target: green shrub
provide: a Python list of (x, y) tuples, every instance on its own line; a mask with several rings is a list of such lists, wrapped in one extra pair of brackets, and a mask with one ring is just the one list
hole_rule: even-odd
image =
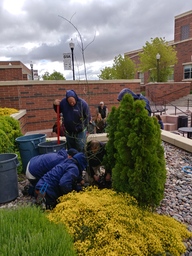
[(139, 208), (135, 199), (125, 193), (118, 193), (112, 190), (106, 189), (101, 190), (94, 188), (88, 187), (85, 191), (77, 193), (76, 192), (70, 193), (59, 198), (60, 202), (47, 216), (49, 220), (58, 223), (62, 223), (67, 226), (68, 230), (73, 237), (74, 241), (74, 245), (77, 251), (78, 255), (95, 256), (128, 255), (138, 255), (142, 256), (153, 255), (164, 255), (170, 253), (170, 255), (179, 256), (186, 251), (183, 240), (192, 237), (192, 233), (190, 233), (184, 225), (170, 217), (159, 215)]
[(20, 112), (16, 109), (12, 108), (0, 108), (0, 116), (10, 115), (16, 113)]
[(39, 210), (41, 209), (34, 207), (21, 207), (23, 208), (11, 209), (0, 209), (0, 224), (1, 222), (0, 237), (1, 242), (0, 251), (0, 255), (5, 256), (11, 256), (9, 255), (17, 256), (21, 255), (24, 256), (50, 256), (54, 255), (61, 256), (73, 256), (77, 255), (74, 250), (73, 242), (64, 225), (57, 225), (51, 222), (46, 218), (44, 213)]
[[(108, 160), (114, 164), (112, 171), (112, 185), (115, 190), (119, 192), (126, 192), (137, 199), (140, 206), (154, 208), (159, 205), (164, 196), (164, 187), (166, 179), (166, 172), (164, 154), (164, 150), (161, 144), (161, 131), (157, 122), (157, 120), (149, 116), (147, 111), (145, 108), (145, 101), (135, 101), (131, 95), (126, 94), (120, 104), (118, 110), (110, 113), (108, 121), (109, 129), (109, 139), (106, 147), (108, 156)], [(115, 129), (110, 128), (116, 121)]]
[(107, 118), (107, 125), (106, 129), (108, 140), (105, 147), (106, 147), (106, 149), (107, 155), (106, 153), (103, 160), (103, 164), (107, 170), (111, 170), (114, 168), (116, 161), (115, 157), (114, 157), (117, 151), (114, 146), (115, 134), (115, 133), (117, 129), (117, 122), (119, 113), (119, 109), (115, 108), (117, 107), (112, 107), (111, 111)]
[(1, 140), (0, 147), (0, 153), (13, 153), (14, 151), (14, 145), (10, 140), (6, 133), (2, 130), (0, 128), (0, 142)]
[(2, 130), (4, 131), (11, 142), (11, 143), (15, 145), (15, 139), (20, 136), (22, 136), (22, 133), (20, 128), (20, 124), (18, 120), (16, 120), (13, 118), (9, 116), (0, 116), (0, 130)]
[[(21, 133), (20, 125), (19, 121), (9, 116), (0, 116), (0, 142), (1, 140), (0, 147), (0, 153), (13, 153), (17, 154), (19, 162), (20, 163), (22, 163), (18, 147), (15, 140), (16, 138), (22, 136), (22, 131)], [(21, 173), (22, 171), (22, 164), (20, 164), (17, 168), (18, 173)]]

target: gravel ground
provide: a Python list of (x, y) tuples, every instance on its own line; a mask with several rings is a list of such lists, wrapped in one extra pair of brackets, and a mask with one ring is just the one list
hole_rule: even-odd
[[(167, 172), (167, 180), (165, 186), (165, 194), (160, 206), (157, 208), (157, 212), (160, 214), (168, 215), (183, 223), (187, 226), (190, 231), (192, 231), (192, 172), (189, 168), (185, 168), (185, 171), (182, 169), (187, 166), (192, 166), (192, 154), (174, 146), (164, 142), (163, 143), (165, 151), (166, 166)], [(23, 196), (22, 191), (24, 187), (29, 182), (25, 179), (25, 175), (19, 175), (18, 178), (19, 196), (13, 201), (4, 204), (0, 204), (0, 208), (11, 208), (16, 207), (20, 205), (34, 204), (34, 198), (27, 196)], [(182, 255), (188, 256), (192, 256), (192, 238), (191, 240), (184, 242), (187, 248), (187, 252)]]

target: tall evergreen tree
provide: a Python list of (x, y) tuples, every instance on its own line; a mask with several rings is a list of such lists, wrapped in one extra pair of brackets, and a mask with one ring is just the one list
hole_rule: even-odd
[[(110, 147), (114, 147), (110, 151), (117, 152), (114, 154), (115, 162), (112, 172), (113, 188), (119, 192), (126, 192), (137, 199), (140, 206), (149, 207), (153, 208), (159, 205), (161, 200), (163, 199), (164, 191), (164, 187), (166, 179), (166, 172), (164, 155), (164, 151), (161, 140), (161, 132), (157, 119), (149, 116), (145, 108), (145, 102), (141, 100), (134, 101), (132, 96), (128, 94), (125, 94), (116, 113), (115, 117), (116, 121), (115, 130), (109, 130), (109, 138)], [(110, 140), (110, 138), (113, 138), (113, 144)], [(110, 118), (108, 124), (111, 125)], [(110, 134), (111, 131), (113, 135)]]
[(112, 170), (112, 169), (115, 165), (115, 158), (116, 150), (114, 146), (114, 142), (115, 134), (117, 127), (117, 122), (119, 113), (119, 109), (115, 108), (117, 107), (112, 107), (111, 111), (108, 116), (107, 119), (107, 125), (106, 130), (108, 138), (108, 141), (106, 145), (106, 150), (107, 154), (104, 156), (103, 163), (107, 170)]

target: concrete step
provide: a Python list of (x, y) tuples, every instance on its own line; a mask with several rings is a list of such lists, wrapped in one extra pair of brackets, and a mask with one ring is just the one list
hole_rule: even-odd
[(183, 97), (171, 102), (171, 104), (175, 105), (173, 106), (177, 106), (180, 107), (178, 106), (187, 107), (192, 107), (192, 94), (190, 94), (188, 95)]

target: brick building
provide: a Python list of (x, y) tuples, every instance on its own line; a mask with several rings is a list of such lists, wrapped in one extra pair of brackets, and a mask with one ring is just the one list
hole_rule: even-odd
[(32, 80), (32, 70), (27, 68), (22, 62), (18, 61), (0, 61), (0, 81), (8, 81), (25, 80)]
[[(192, 83), (192, 10), (187, 12), (186, 12), (177, 16), (175, 16), (174, 29), (174, 40), (169, 42), (169, 45), (175, 46), (175, 49), (177, 52), (178, 63), (173, 67), (174, 71), (174, 72), (173, 76), (169, 78), (169, 81), (179, 82), (183, 81)], [(139, 63), (139, 58), (138, 54), (143, 51), (141, 50), (143, 49), (140, 49), (129, 52), (126, 52), (124, 55), (129, 57), (131, 59), (137, 64)], [(148, 83), (149, 76), (149, 72), (143, 73), (142, 73), (138, 71), (135, 75), (135, 78), (137, 78), (141, 79), (141, 83), (144, 84)]]

